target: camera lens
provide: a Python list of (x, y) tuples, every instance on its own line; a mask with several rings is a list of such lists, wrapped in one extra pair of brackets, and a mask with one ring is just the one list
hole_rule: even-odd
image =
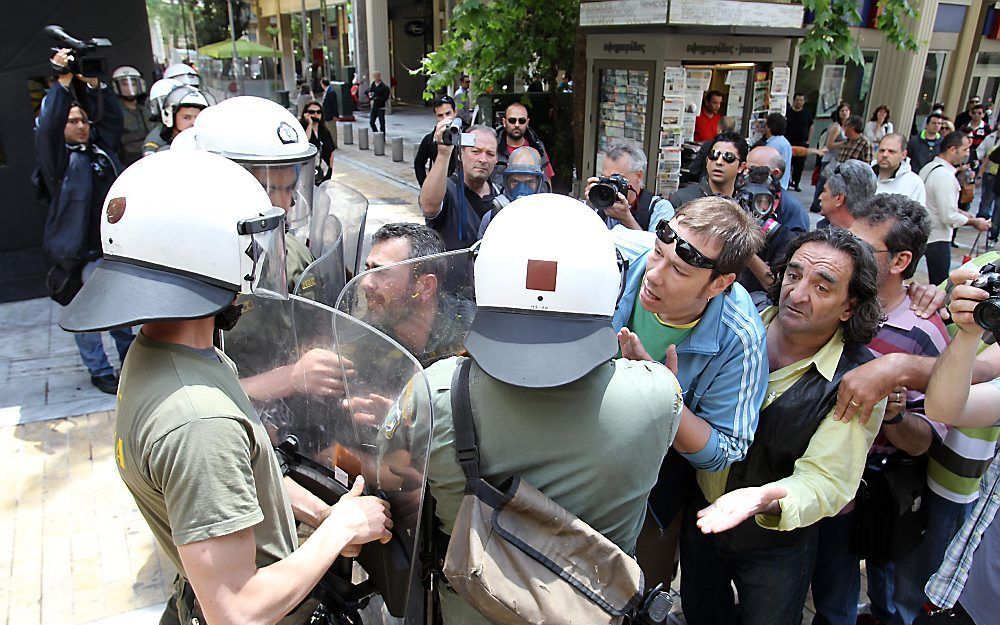
[(612, 185), (605, 183), (597, 183), (591, 189), (588, 195), (588, 199), (593, 207), (601, 209), (606, 209), (612, 206), (617, 199), (617, 191)]
[(979, 326), (985, 330), (993, 332), (1000, 331), (1000, 298), (992, 297), (981, 302), (974, 308), (973, 315), (975, 321)]

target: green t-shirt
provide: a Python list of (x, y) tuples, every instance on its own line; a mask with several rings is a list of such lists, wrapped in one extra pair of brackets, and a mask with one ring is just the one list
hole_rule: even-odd
[(293, 517), (277, 459), (266, 432), (238, 380), (234, 365), (224, 356), (179, 345), (156, 342), (139, 333), (130, 349), (122, 370), (114, 432), (116, 464), (122, 478), (162, 549), (183, 577), (184, 573), (176, 546), (227, 535), (252, 526), (256, 543), (256, 565), (262, 568), (286, 557), (298, 546)]
[(636, 297), (632, 314), (627, 327), (638, 336), (646, 352), (659, 361), (664, 359), (667, 349), (671, 345), (676, 345), (683, 341), (693, 330), (699, 320), (683, 325), (671, 325), (660, 320), (655, 314), (650, 312), (643, 307), (638, 297)]

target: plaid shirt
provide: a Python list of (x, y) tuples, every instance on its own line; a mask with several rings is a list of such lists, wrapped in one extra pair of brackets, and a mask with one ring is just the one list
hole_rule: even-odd
[(980, 498), (971, 515), (950, 544), (940, 568), (930, 579), (925, 587), (926, 595), (935, 606), (948, 609), (953, 608), (959, 600), (966, 583), (975, 552), (987, 527), (992, 523), (1000, 506), (1000, 456), (995, 457), (981, 483)]
[(840, 146), (836, 160), (841, 163), (852, 159), (859, 160), (866, 163), (870, 163), (872, 159), (871, 145), (863, 135), (860, 135), (853, 140), (849, 140)]

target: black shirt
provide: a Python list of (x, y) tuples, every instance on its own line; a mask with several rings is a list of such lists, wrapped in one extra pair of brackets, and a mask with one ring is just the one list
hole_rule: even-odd
[[(423, 137), (415, 156), (414, 163), (414, 172), (419, 185), (422, 186), (427, 176), (428, 171), (433, 165), (438, 153), (433, 131)], [(449, 164), (447, 175), (450, 176), (456, 171), (459, 150), (453, 150), (451, 161)]]
[[(769, 267), (773, 267), (786, 253), (791, 242), (800, 233), (784, 226), (772, 231), (773, 235), (766, 239), (764, 249), (758, 255)], [(763, 286), (748, 267), (741, 274), (738, 281), (748, 292), (763, 291)]]
[(799, 111), (795, 111), (789, 106), (786, 111), (786, 115), (787, 125), (785, 135), (786, 139), (793, 145), (802, 146), (806, 146), (808, 143), (809, 130), (813, 123), (813, 117), (811, 112), (805, 108)]
[(370, 95), (372, 109), (386, 108), (386, 103), (390, 96), (390, 89), (384, 82), (380, 82), (371, 85), (367, 93)]
[(483, 217), (493, 206), (493, 201), (499, 190), (487, 181), (489, 190), (486, 196), (481, 197), (466, 185), (460, 184), (458, 172), (448, 178), (446, 192), (440, 213), (433, 218), (425, 219), (426, 225), (439, 233), (444, 241), (447, 250), (450, 251), (468, 248), (477, 241), (479, 228)]

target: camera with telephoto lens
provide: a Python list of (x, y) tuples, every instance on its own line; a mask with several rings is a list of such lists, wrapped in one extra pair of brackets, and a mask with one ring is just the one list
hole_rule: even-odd
[(767, 238), (774, 236), (780, 227), (780, 223), (774, 218), (776, 190), (776, 182), (767, 166), (756, 166), (748, 169), (735, 193), (734, 199), (743, 210), (757, 219), (762, 231)]
[(66, 70), (58, 69), (63, 71), (89, 78), (100, 78), (108, 76), (108, 63), (107, 58), (93, 54), (99, 49), (112, 47), (112, 43), (109, 39), (96, 37), (84, 40), (76, 39), (65, 32), (59, 25), (49, 25), (43, 29), (45, 33), (60, 44), (59, 48), (52, 48), (52, 52), (56, 53), (62, 48), (68, 48), (73, 51), (72, 57)]
[(611, 207), (618, 199), (618, 194), (627, 198), (629, 187), (629, 182), (622, 174), (614, 174), (613, 175), (599, 177), (598, 180), (592, 187), (588, 194), (588, 199), (593, 207), (599, 209), (606, 209)]
[(972, 286), (987, 291), (990, 297), (977, 304), (973, 311), (973, 316), (976, 323), (985, 330), (993, 333), (1000, 342), (1000, 273), (997, 273), (997, 266), (993, 263), (989, 263), (980, 268), (980, 276), (972, 282)]
[(450, 123), (444, 130), (442, 134), (441, 144), (446, 145), (460, 147), (475, 147), (475, 135), (471, 133), (462, 133), (463, 123), (462, 118), (455, 118)]

